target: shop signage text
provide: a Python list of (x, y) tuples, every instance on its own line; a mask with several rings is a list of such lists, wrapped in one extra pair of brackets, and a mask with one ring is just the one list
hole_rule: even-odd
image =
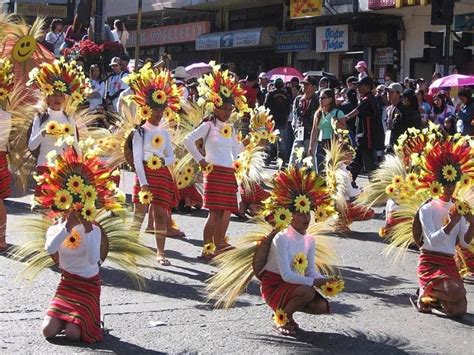
[(67, 7), (62, 5), (50, 5), (35, 3), (22, 3), (18, 2), (16, 5), (16, 12), (25, 16), (39, 16), (48, 17), (67, 18)]
[(394, 63), (394, 52), (393, 48), (378, 48), (376, 49), (375, 58), (375, 64), (382, 66), (385, 65), (393, 65)]
[(206, 50), (230, 48), (249, 47), (256, 46), (260, 45), (260, 41), (263, 28), (255, 28), (257, 29), (241, 30), (229, 32), (213, 33), (208, 35), (202, 36), (196, 39), (196, 50)]
[(406, 6), (421, 5), (423, 6), (428, 5), (428, 0), (409, 0), (411, 1), (404, 0), (406, 1), (400, 0), (368, 0), (368, 8), (371, 10), (375, 10), (389, 8), (400, 8)]
[(343, 25), (339, 26), (334, 26), (316, 27), (316, 52), (339, 52), (348, 50), (348, 25)]
[[(210, 29), (210, 21), (202, 21), (200, 22), (188, 23), (184, 24), (151, 28), (141, 30), (140, 37), (140, 46), (153, 46), (175, 43), (194, 42), (198, 36), (205, 33), (209, 33)], [(130, 31), (129, 41), (127, 43), (127, 47), (134, 47), (136, 43), (136, 31)]]
[(321, 15), (322, 7), (322, 0), (290, 0), (290, 18), (292, 19), (308, 17), (313, 17)]
[(312, 39), (312, 30), (302, 30), (300, 31), (278, 32), (275, 39), (275, 44), (276, 52), (289, 52), (307, 50), (311, 49)]

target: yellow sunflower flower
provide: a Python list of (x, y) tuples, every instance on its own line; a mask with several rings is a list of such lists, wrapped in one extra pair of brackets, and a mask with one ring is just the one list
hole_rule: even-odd
[(66, 210), (70, 208), (73, 201), (73, 198), (70, 192), (66, 190), (62, 189), (62, 190), (57, 191), (54, 198), (54, 202), (56, 207), (61, 210)]
[(239, 175), (242, 171), (243, 170), (243, 166), (241, 162), (237, 160), (238, 161), (234, 161), (232, 165), (233, 165), (234, 171), (236, 175)]
[(165, 103), (167, 99), (167, 96), (165, 92), (161, 90), (157, 90), (153, 92), (152, 96), (152, 100), (159, 105), (161, 105)]
[(277, 135), (276, 135), (273, 133), (269, 133), (268, 136), (268, 140), (270, 144), (275, 144), (277, 140)]
[(321, 292), (324, 296), (329, 297), (333, 297), (340, 293), (342, 289), (344, 286), (339, 284), (339, 281), (335, 281), (331, 282), (326, 282), (326, 284), (322, 286), (321, 287)]
[(148, 120), (151, 116), (152, 115), (152, 111), (150, 107), (146, 105), (144, 106), (139, 107), (138, 111), (138, 115), (144, 120)]
[(81, 238), (82, 239), (80, 234), (77, 230), (73, 229), (70, 235), (64, 240), (63, 245), (67, 248), (71, 249), (75, 249), (80, 246), (81, 242)]
[(61, 129), (61, 124), (54, 120), (50, 120), (46, 125), (46, 133), (53, 136), (58, 135)]
[(392, 184), (396, 187), (398, 187), (402, 184), (404, 180), (402, 176), (398, 175), (394, 176), (392, 180)]
[(72, 175), (68, 180), (66, 185), (69, 191), (72, 193), (77, 195), (80, 194), (84, 184), (84, 182), (83, 178), (77, 175)]
[(301, 253), (296, 254), (293, 259), (293, 265), (295, 270), (301, 275), (305, 275), (306, 268), (308, 267), (308, 261), (306, 256), (303, 252), (299, 252)]
[(66, 85), (63, 81), (59, 80), (55, 80), (53, 84), (54, 85), (54, 89), (58, 91), (63, 92), (63, 93), (67, 91), (67, 89)]
[(411, 184), (417, 184), (418, 180), (418, 176), (414, 173), (409, 173), (406, 177), (405, 181)]
[(277, 208), (274, 212), (274, 220), (276, 229), (283, 229), (287, 227), (291, 222), (292, 216), (291, 211), (285, 208)]
[(443, 193), (443, 187), (440, 182), (434, 181), (429, 186), (431, 196), (435, 198), (440, 197)]
[(471, 209), (469, 205), (466, 201), (456, 201), (455, 206), (459, 215), (463, 216), (470, 213)]
[(160, 158), (158, 156), (154, 155), (152, 155), (147, 161), (147, 167), (152, 170), (157, 170), (161, 168), (162, 167), (162, 163)]
[(230, 89), (229, 88), (225, 86), (221, 86), (220, 88), (220, 92), (223, 96), (228, 97), (230, 97), (232, 93)]
[(215, 244), (211, 242), (206, 244), (205, 244), (203, 248), (203, 254), (206, 255), (211, 255), (215, 252), (216, 248)]
[(221, 128), (220, 133), (224, 138), (231, 138), (232, 134), (232, 127), (230, 125), (226, 124)]
[(386, 228), (385, 227), (381, 227), (378, 232), (379, 237), (384, 238), (386, 236), (387, 232)]
[(389, 197), (393, 197), (396, 193), (396, 188), (394, 184), (390, 184), (386, 187), (385, 191), (386, 193)]
[(140, 203), (146, 205), (150, 204), (152, 202), (153, 198), (153, 194), (149, 191), (141, 191), (138, 193), (139, 201)]
[(457, 176), (457, 172), (455, 168), (455, 167), (450, 164), (446, 165), (442, 168), (442, 175), (445, 180), (449, 182), (455, 181), (455, 180)]
[(53, 86), (49, 84), (45, 84), (44, 86), (43, 84), (42, 90), (43, 92), (46, 96), (50, 96), (54, 94), (54, 90)]
[(66, 123), (61, 126), (61, 130), (63, 135), (69, 135), (73, 134), (73, 129), (71, 125)]
[(93, 204), (85, 204), (85, 205), (82, 210), (82, 213), (81, 213), (85, 220), (89, 221), (90, 222), (94, 221), (97, 215), (97, 210)]
[(7, 99), (8, 95), (8, 91), (4, 88), (0, 88), (0, 101), (5, 101), (3, 100)]
[(154, 136), (151, 142), (153, 148), (158, 149), (162, 146), (164, 142), (164, 138), (160, 135), (155, 135), (157, 136)]
[(281, 327), (287, 324), (288, 323), (288, 319), (287, 315), (283, 309), (279, 308), (278, 307), (274, 313), (273, 318), (273, 319), (276, 326)]
[(89, 185), (84, 185), (81, 193), (81, 197), (84, 203), (90, 203), (94, 202), (97, 198), (97, 193), (94, 187)]
[(73, 102), (78, 103), (82, 103), (84, 99), (81, 93), (77, 91), (76, 91), (72, 93), (71, 98)]
[(208, 163), (204, 170), (204, 173), (209, 174), (213, 171), (213, 165), (210, 163)]
[(306, 195), (299, 195), (295, 198), (294, 202), (294, 206), (297, 212), (302, 213), (309, 213), (311, 208), (311, 205), (310, 201)]
[(328, 217), (328, 215), (325, 206), (321, 206), (323, 205), (319, 206), (318, 206), (315, 211), (315, 220), (316, 222), (320, 222), (325, 221)]
[(460, 182), (462, 187), (467, 187), (471, 185), (471, 182), (472, 180), (469, 175), (465, 174), (462, 174)]

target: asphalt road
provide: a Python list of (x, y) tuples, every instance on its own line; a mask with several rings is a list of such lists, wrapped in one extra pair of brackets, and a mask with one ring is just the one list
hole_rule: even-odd
[[(315, 353), (436, 353), (473, 354), (473, 341), (474, 309), (472, 305), (474, 289), (473, 285), (466, 285), (468, 293), (468, 314), (461, 320), (453, 320), (433, 315), (417, 314), (407, 299), (417, 289), (416, 272), (417, 253), (410, 251), (400, 262), (384, 255), (385, 245), (376, 232), (383, 223), (381, 218), (354, 223), (350, 236), (332, 236), (331, 243), (339, 257), (339, 266), (346, 283), (346, 290), (330, 302), (332, 314), (321, 316), (299, 314), (295, 317), (305, 331), (295, 338), (282, 337), (272, 332), (271, 311), (260, 298), (258, 281), (253, 282), (234, 308), (227, 310), (214, 309), (206, 302), (205, 281), (216, 269), (195, 259), (201, 252), (202, 229), (207, 215), (204, 211), (197, 215), (176, 215), (175, 219), (188, 237), (183, 240), (168, 239), (166, 244), (172, 267), (143, 267), (142, 272), (147, 280), (146, 288), (140, 291), (124, 274), (106, 263), (101, 271), (103, 282), (101, 301), (107, 333), (103, 342), (95, 345), (68, 343), (61, 339), (50, 343), (41, 336), (42, 318), (59, 281), (59, 272), (47, 269), (36, 280), (30, 283), (17, 279), (23, 264), (10, 260), (6, 255), (0, 256), (0, 353), (7, 353), (149, 353)], [(29, 197), (8, 201), (8, 243), (20, 244), (28, 239), (28, 231), (21, 227), (26, 218), (35, 218), (29, 211)], [(229, 234), (234, 240), (253, 228), (252, 224), (232, 219)], [(147, 246), (155, 247), (152, 235), (146, 237)]]

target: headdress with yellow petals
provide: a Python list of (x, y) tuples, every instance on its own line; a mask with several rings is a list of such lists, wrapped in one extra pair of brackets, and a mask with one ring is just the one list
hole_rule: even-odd
[(102, 210), (119, 212), (123, 210), (120, 202), (119, 193), (117, 188), (110, 178), (111, 170), (105, 167), (98, 157), (85, 157), (80, 154), (73, 148), (68, 148), (62, 155), (57, 157), (54, 165), (50, 167), (50, 170), (37, 177), (37, 182), (40, 188), (40, 193), (36, 201), (46, 208), (50, 208), (60, 215), (74, 210), (82, 214), (85, 219), (91, 221), (95, 220), (96, 215)]
[(290, 223), (292, 214), (296, 212), (305, 213), (315, 212), (317, 221), (321, 221), (334, 213), (333, 202), (329, 194), (329, 191), (323, 178), (318, 175), (314, 170), (306, 167), (291, 167), (282, 171), (275, 176), (273, 180), (273, 187), (270, 197), (264, 201), (265, 208), (263, 212), (265, 217), (269, 217), (273, 220), (276, 229), (283, 229)]
[(236, 80), (236, 78), (227, 70), (221, 71), (219, 65), (215, 65), (215, 61), (209, 63), (212, 68), (212, 72), (198, 79), (199, 84), (198, 89), (199, 97), (198, 104), (205, 107), (207, 112), (212, 112), (216, 107), (219, 108), (226, 102), (232, 102), (240, 114), (250, 111), (248, 107), (245, 95), (245, 91)]
[(251, 111), (250, 122), (250, 132), (249, 134), (252, 142), (258, 145), (260, 141), (268, 141), (269, 143), (274, 144), (278, 138), (279, 131), (274, 129), (275, 123), (271, 114), (269, 110), (263, 106), (259, 106)]
[(40, 89), (42, 93), (46, 96), (52, 95), (56, 92), (60, 92), (71, 96), (72, 105), (76, 106), (80, 104), (84, 101), (85, 97), (89, 93), (89, 89), (82, 67), (77, 65), (75, 61), (68, 62), (67, 63), (63, 57), (51, 63), (42, 63), (39, 67), (32, 70), (29, 74), (30, 81), (26, 85), (33, 85)]
[(138, 113), (142, 120), (147, 120), (151, 115), (151, 109), (164, 108), (164, 117), (168, 120), (173, 120), (178, 121), (179, 117), (177, 113), (181, 109), (180, 102), (183, 94), (181, 89), (177, 86), (175, 80), (167, 69), (152, 69), (151, 64), (147, 64), (137, 73), (133, 73), (123, 79), (130, 86), (134, 93), (127, 98), (128, 101), (136, 103), (139, 108)]
[(442, 142), (437, 140), (423, 158), (421, 164), (421, 173), (420, 184), (422, 188), (430, 190), (432, 195), (439, 195), (438, 190), (443, 186), (461, 183), (466, 179), (470, 181), (474, 178), (474, 161), (471, 148), (472, 138), (466, 137), (461, 137), (453, 136)]
[(8, 97), (9, 93), (13, 90), (14, 82), (13, 66), (8, 59), (0, 59), (0, 102), (5, 101)]

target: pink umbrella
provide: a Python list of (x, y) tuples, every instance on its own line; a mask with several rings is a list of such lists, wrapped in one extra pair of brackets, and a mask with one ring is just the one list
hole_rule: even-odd
[(430, 85), (430, 89), (437, 88), (460, 87), (466, 86), (470, 86), (474, 85), (474, 76), (470, 76), (458, 74), (453, 74), (436, 80)]
[(198, 78), (205, 74), (206, 74), (212, 71), (212, 69), (210, 65), (206, 63), (201, 62), (199, 63), (194, 63), (190, 65), (185, 68), (186, 72), (189, 74), (193, 77)]
[(303, 74), (296, 69), (292, 67), (279, 67), (271, 70), (266, 73), (266, 77), (270, 80), (274, 80), (278, 78), (280, 78), (285, 82), (289, 82), (293, 77), (297, 77), (300, 80), (304, 78)]

